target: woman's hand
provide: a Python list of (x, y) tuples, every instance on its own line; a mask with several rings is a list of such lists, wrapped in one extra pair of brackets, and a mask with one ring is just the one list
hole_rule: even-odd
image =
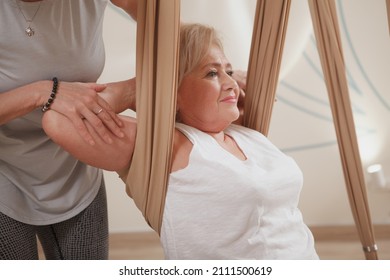
[(94, 83), (76, 83), (62, 82), (60, 81), (55, 99), (50, 108), (51, 109), (65, 116), (71, 121), (82, 138), (90, 144), (94, 145), (95, 141), (91, 134), (88, 130), (84, 122), (87, 121), (96, 132), (99, 137), (103, 139), (107, 143), (112, 143), (112, 139), (109, 132), (110, 131), (116, 136), (122, 138), (124, 135), (121, 129), (122, 125), (122, 121), (120, 119), (111, 108), (111, 107), (98, 93), (105, 89), (107, 85), (102, 85)]
[(234, 70), (232, 78), (235, 79), (240, 88), (241, 88), (245, 93), (246, 89), (247, 71), (238, 70)]
[(106, 84), (106, 88), (99, 93), (99, 97), (100, 95), (113, 109), (116, 113), (120, 113), (128, 109), (136, 111), (136, 81), (135, 76), (134, 78), (122, 81), (110, 83)]
[(237, 124), (242, 125), (244, 110), (244, 105), (246, 88), (247, 71), (235, 70), (233, 73), (233, 79), (235, 79), (237, 83), (240, 88), (240, 92), (237, 104), (238, 110), (239, 108), (239, 114), (240, 112), (238, 119), (233, 123)]

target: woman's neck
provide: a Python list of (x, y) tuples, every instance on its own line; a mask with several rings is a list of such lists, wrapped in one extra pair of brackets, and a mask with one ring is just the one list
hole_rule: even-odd
[(219, 143), (224, 143), (226, 140), (226, 136), (224, 132), (225, 131), (222, 131), (218, 132), (205, 132), (208, 134), (212, 137)]

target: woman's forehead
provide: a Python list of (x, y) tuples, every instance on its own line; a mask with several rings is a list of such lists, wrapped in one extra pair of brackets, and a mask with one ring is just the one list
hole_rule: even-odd
[(224, 53), (221, 49), (216, 46), (211, 46), (199, 65), (198, 64), (199, 68), (203, 68), (209, 66), (222, 67), (231, 67), (231, 65)]

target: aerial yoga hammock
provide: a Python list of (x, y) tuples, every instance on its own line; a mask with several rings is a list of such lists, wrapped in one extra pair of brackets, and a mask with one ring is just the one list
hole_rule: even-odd
[(390, 0), (386, 0), (387, 13), (388, 19), (388, 24), (389, 34), (390, 32)]
[[(175, 121), (179, 32), (180, 16), (180, 0), (149, 0), (139, 2), (137, 17), (137, 42), (136, 77), (137, 96), (136, 100), (138, 128), (134, 153), (130, 167), (119, 174), (126, 185), (127, 192), (141, 211), (147, 222), (156, 232), (160, 233), (169, 173)], [(329, 96), (350, 204), (360, 239), (367, 259), (378, 259), (367, 199), (363, 174), (350, 103), (334, 0), (309, 0), (314, 29)], [(268, 133), (278, 80), (291, 0), (257, 0), (248, 71), (244, 113), (244, 125), (267, 135)]]

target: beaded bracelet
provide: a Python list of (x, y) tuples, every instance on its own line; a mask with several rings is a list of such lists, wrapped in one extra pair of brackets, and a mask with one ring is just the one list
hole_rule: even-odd
[(45, 112), (49, 110), (52, 103), (53, 102), (57, 92), (58, 86), (58, 81), (57, 77), (52, 78), (53, 84), (52, 90), (50, 96), (48, 100), (44, 105), (41, 110), (43, 112)]

